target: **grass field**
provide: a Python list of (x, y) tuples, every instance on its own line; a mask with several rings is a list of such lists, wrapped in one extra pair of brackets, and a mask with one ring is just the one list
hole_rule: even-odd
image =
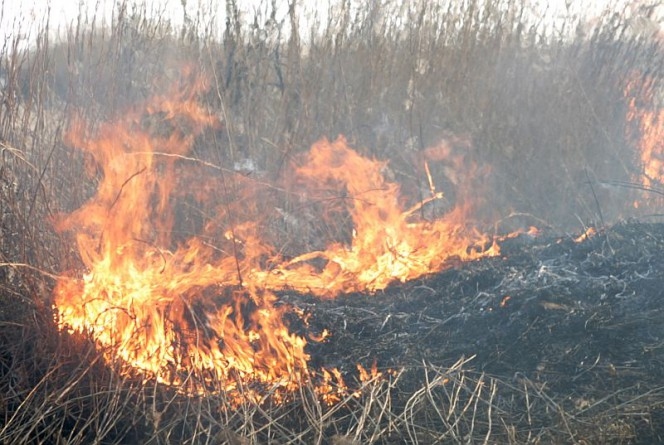
[[(429, 175), (446, 197), (440, 207), (427, 206), (422, 218), (437, 216), (462, 199), (473, 201), (472, 223), (493, 235), (534, 226), (560, 234), (581, 233), (588, 227), (605, 227), (627, 218), (659, 219), (661, 183), (651, 176), (645, 184), (640, 142), (645, 128), (629, 117), (631, 107), (658, 114), (664, 59), (661, 37), (653, 29), (655, 2), (632, 9), (609, 8), (590, 23), (573, 16), (557, 29), (530, 14), (526, 0), (443, 2), (373, 2), (360, 7), (342, 0), (329, 7), (333, 14), (313, 32), (303, 32), (304, 8), (296, 2), (284, 13), (267, 0), (251, 14), (240, 12), (239, 1), (229, 0), (217, 14), (187, 15), (182, 25), (173, 25), (166, 16), (152, 16), (149, 5), (118, 0), (112, 21), (105, 25), (95, 16), (81, 15), (66, 29), (53, 30), (46, 21), (28, 48), (20, 32), (29, 18), (19, 20), (0, 48), (0, 417), (0, 443), (317, 443), (344, 444), (425, 442), (416, 431), (438, 414), (431, 398), (444, 379), (452, 379), (452, 390), (444, 396), (450, 410), (450, 443), (538, 443), (538, 436), (506, 426), (486, 426), (474, 414), (490, 413), (501, 383), (480, 373), (464, 373), (465, 360), (449, 365), (430, 364), (427, 382), (395, 402), (400, 373), (359, 384), (359, 396), (348, 395), (331, 407), (319, 400), (312, 385), (304, 384), (288, 403), (244, 401), (240, 406), (222, 396), (187, 396), (163, 384), (126, 375), (106, 363), (103, 354), (86, 335), (61, 333), (54, 322), (53, 289), (62, 274), (83, 274), (84, 264), (71, 231), (56, 231), (54, 222), (92, 198), (102, 180), (99, 166), (66, 136), (80, 117), (92, 132), (180, 85), (188, 89), (187, 69), (207, 79), (207, 86), (195, 98), (217, 123), (198, 133), (187, 156), (200, 166), (211, 165), (276, 186), (259, 191), (266, 200), (247, 205), (240, 186), (231, 183), (216, 203), (227, 206), (229, 220), (242, 208), (263, 225), (282, 256), (292, 257), (338, 239), (348, 243), (349, 217), (333, 208), (329, 219), (303, 214), (296, 182), (289, 182), (289, 170), (316, 141), (341, 135), (363, 157), (389, 161), (384, 174), (399, 184), (408, 208), (426, 198), (430, 186), (421, 161), (438, 146), (463, 154), (453, 160), (433, 159)], [(185, 204), (175, 210), (175, 229), (186, 234), (207, 224), (203, 205), (190, 215)], [(154, 135), (166, 130), (148, 119), (135, 124)], [(491, 438), (496, 428), (503, 428), (500, 439)], [(325, 201), (311, 206), (325, 212)]]

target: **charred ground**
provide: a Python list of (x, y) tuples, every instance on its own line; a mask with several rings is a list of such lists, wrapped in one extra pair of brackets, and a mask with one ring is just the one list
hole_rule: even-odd
[[(314, 364), (349, 369), (356, 363), (375, 360), (380, 368), (407, 369), (399, 385), (408, 396), (425, 382), (425, 366), (450, 367), (462, 357), (468, 358), (463, 369), (500, 382), (496, 404), (497, 419), (511, 419), (519, 430), (543, 434), (542, 440), (582, 441), (585, 433), (591, 443), (654, 443), (664, 439), (664, 393), (662, 367), (664, 359), (664, 334), (662, 294), (664, 287), (664, 224), (631, 222), (619, 224), (579, 243), (570, 237), (544, 236), (533, 238), (527, 235), (502, 243), (502, 257), (464, 264), (426, 279), (392, 287), (375, 296), (351, 295), (332, 301), (316, 301), (294, 296), (284, 297), (313, 313), (313, 325), (327, 328), (334, 334), (326, 344), (310, 345)], [(524, 388), (530, 388), (536, 400), (526, 422)], [(556, 423), (562, 436), (548, 436)], [(431, 425), (431, 431), (445, 431), (442, 425)], [(565, 422), (571, 430), (566, 440)], [(603, 424), (595, 423), (601, 416)]]

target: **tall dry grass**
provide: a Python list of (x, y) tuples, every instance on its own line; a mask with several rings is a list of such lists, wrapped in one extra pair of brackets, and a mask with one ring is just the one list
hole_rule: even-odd
[[(416, 199), (427, 184), (415, 160), (421, 151), (443, 139), (463, 145), (474, 162), (491, 166), (491, 174), (476, 186), (483, 197), (483, 216), (504, 226), (544, 225), (565, 231), (630, 216), (631, 189), (616, 184), (632, 183), (639, 172), (632, 141), (626, 139), (624, 85), (632, 76), (662, 76), (661, 43), (637, 31), (618, 12), (608, 11), (591, 26), (569, 19), (564, 34), (529, 16), (526, 1), (372, 2), (358, 8), (352, 1), (342, 0), (329, 7), (331, 14), (310, 33), (300, 32), (304, 7), (296, 2), (285, 12), (267, 0), (252, 14), (241, 13), (240, 2), (228, 0), (221, 10), (187, 15), (180, 26), (167, 17), (150, 15), (151, 5), (118, 0), (112, 21), (104, 25), (98, 16), (82, 14), (67, 27), (56, 30), (47, 20), (27, 46), (21, 34), (29, 18), (18, 20), (0, 48), (0, 338), (0, 443), (338, 443), (534, 443), (568, 439), (587, 424), (569, 417), (553, 399), (527, 382), (507, 383), (463, 370), (461, 362), (447, 369), (426, 365), (426, 382), (406, 395), (395, 390), (396, 381), (373, 382), (364, 388), (364, 396), (330, 408), (322, 406), (307, 387), (289, 406), (244, 406), (234, 411), (215, 398), (184, 398), (162, 387), (123, 379), (100, 363), (99, 353), (84, 339), (58, 335), (51, 319), (49, 296), (56, 274), (80, 267), (71, 241), (54, 232), (50, 223), (54, 214), (76, 208), (95, 192), (95, 179), (82, 181), (86, 159), (62, 142), (70, 118), (77, 112), (92, 122), (103, 122), (164, 88), (185, 64), (192, 64), (214, 81), (204, 100), (225, 125), (197, 142), (195, 156), (222, 166), (245, 162), (266, 178), (276, 179), (293, 158), (321, 137), (343, 134), (361, 153), (390, 161), (391, 172)], [(282, 213), (272, 215), (285, 244), (316, 242), (289, 229), (287, 215), (296, 210), (287, 193), (280, 196)], [(442, 168), (433, 174), (454, 196), (453, 183)], [(311, 230), (335, 235), (341, 228), (323, 226)], [(519, 395), (509, 401), (500, 398), (501, 390)], [(535, 426), (535, 411), (545, 419)]]

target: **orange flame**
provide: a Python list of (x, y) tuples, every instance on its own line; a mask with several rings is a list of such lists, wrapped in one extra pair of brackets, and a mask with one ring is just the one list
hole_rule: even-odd
[(597, 234), (597, 230), (593, 227), (588, 227), (583, 233), (575, 238), (574, 237), (574, 242), (577, 243), (581, 243), (589, 239)]
[(628, 102), (627, 121), (629, 125), (627, 133), (637, 144), (639, 160), (643, 170), (639, 182), (647, 189), (664, 183), (664, 110), (656, 102), (658, 84), (652, 76), (643, 76), (633, 75), (624, 92)]
[[(335, 243), (328, 245), (325, 250), (303, 254), (262, 275), (260, 279), (274, 289), (288, 287), (326, 297), (333, 297), (342, 293), (382, 290), (395, 281), (404, 282), (426, 274), (442, 270), (455, 260), (467, 261), (499, 254), (499, 247), (490, 237), (470, 227), (467, 222), (469, 206), (461, 203), (440, 219), (433, 221), (414, 221), (419, 206), (404, 211), (399, 204), (399, 186), (386, 180), (382, 173), (385, 163), (363, 157), (348, 147), (344, 137), (332, 142), (323, 139), (314, 145), (295, 174), (310, 189), (345, 189), (344, 201), (353, 223), (352, 244)], [(313, 259), (325, 260), (324, 268), (318, 269), (309, 263)]]
[[(235, 389), (238, 382), (258, 382), (287, 387), (296, 384), (297, 379), (306, 376), (308, 355), (304, 352), (305, 340), (290, 333), (282, 320), (282, 309), (274, 308), (274, 294), (249, 287), (242, 290), (233, 258), (218, 255), (198, 238), (187, 239), (175, 246), (170, 239), (175, 220), (172, 198), (176, 184), (176, 157), (157, 156), (157, 152), (181, 156), (190, 150), (197, 135), (217, 121), (195, 100), (195, 94), (205, 85), (199, 81), (192, 90), (169, 97), (155, 97), (142, 109), (133, 110), (117, 121), (102, 125), (95, 135), (86, 134), (83, 123), (77, 119), (68, 134), (68, 141), (92, 155), (102, 171), (103, 176), (95, 196), (78, 210), (60, 219), (55, 226), (60, 230), (75, 230), (79, 251), (87, 272), (81, 277), (60, 280), (54, 292), (60, 327), (87, 333), (108, 353), (108, 359), (119, 358), (124, 364), (162, 382), (192, 387), (203, 382), (221, 382), (223, 390)], [(146, 127), (145, 116), (156, 121)]]
[[(276, 249), (260, 235), (254, 215), (241, 213), (253, 197), (245, 177), (233, 176), (238, 191), (248, 193), (239, 204), (217, 205), (217, 213), (207, 219), (201, 230), (208, 236), (175, 237), (177, 199), (190, 198), (205, 203), (210, 195), (220, 195), (226, 179), (204, 183), (194, 189), (188, 181), (202, 178), (183, 167), (199, 135), (219, 123), (196, 99), (205, 88), (205, 82), (196, 78), (190, 86), (153, 99), (91, 132), (81, 119), (74, 120), (66, 140), (91, 155), (102, 173), (96, 194), (79, 209), (56, 220), (57, 230), (74, 232), (85, 272), (61, 279), (55, 288), (54, 304), (60, 329), (91, 335), (111, 363), (119, 363), (124, 372), (194, 391), (222, 390), (234, 397), (260, 399), (261, 393), (253, 384), (292, 391), (315, 374), (321, 376), (318, 387), (322, 399), (334, 404), (348, 391), (339, 370), (309, 371), (305, 339), (290, 332), (283, 318), (288, 306), (278, 305), (274, 291), (291, 288), (329, 298), (347, 292), (375, 292), (395, 281), (405, 281), (449, 267), (455, 261), (465, 261), (500, 254), (496, 242), (468, 224), (469, 205), (460, 203), (439, 220), (419, 221), (417, 211), (424, 203), (404, 210), (399, 203), (399, 185), (384, 178), (385, 163), (363, 157), (347, 146), (344, 138), (316, 143), (292, 173), (299, 184), (314, 192), (328, 189), (343, 190), (343, 207), (352, 220), (352, 236), (348, 243), (334, 242), (321, 251), (309, 252), (287, 261), (276, 253)], [(359, 367), (362, 381), (381, 376), (375, 366), (370, 373)], [(319, 335), (309, 334), (309, 340), (323, 341), (331, 334), (325, 330)], [(429, 186), (435, 191), (427, 163)]]

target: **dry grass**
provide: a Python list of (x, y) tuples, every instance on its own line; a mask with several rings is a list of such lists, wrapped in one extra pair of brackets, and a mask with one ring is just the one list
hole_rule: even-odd
[[(101, 363), (101, 357), (90, 344), (80, 340), (64, 339), (39, 352), (51, 359), (36, 363), (35, 350), (25, 351), (21, 357), (14, 349), (11, 363), (3, 362), (3, 419), (0, 438), (4, 443), (153, 443), (255, 444), (272, 443), (313, 444), (484, 443), (528, 444), (551, 443), (630, 443), (636, 436), (633, 424), (648, 421), (662, 404), (664, 388), (643, 394), (636, 388), (625, 388), (600, 400), (558, 400), (543, 384), (519, 375), (509, 382), (466, 369), (469, 359), (462, 359), (447, 368), (427, 364), (407, 371), (402, 370), (390, 378), (371, 381), (361, 385), (361, 396), (349, 396), (332, 407), (322, 405), (311, 386), (304, 386), (289, 404), (254, 403), (230, 404), (221, 396), (190, 397), (175, 393), (170, 388), (119, 377)], [(36, 329), (33, 325), (20, 344), (23, 348), (36, 345)], [(404, 389), (403, 379), (411, 381)], [(417, 373), (422, 379), (411, 379)]]
[[(19, 32), (26, 22), (19, 22), (0, 48), (0, 340), (0, 443), (230, 443), (364, 444), (369, 443), (629, 443), (635, 433), (624, 419), (650, 416), (634, 407), (662, 401), (662, 394), (651, 393), (630, 397), (630, 387), (608, 399), (570, 405), (521, 375), (508, 382), (466, 369), (465, 359), (445, 368), (429, 363), (401, 370), (392, 378), (363, 384), (360, 397), (349, 397), (333, 407), (324, 406), (306, 385), (290, 404), (245, 404), (235, 408), (221, 397), (185, 397), (157, 384), (124, 378), (102, 363), (99, 352), (85, 339), (59, 335), (52, 321), (50, 294), (57, 274), (81, 267), (70, 240), (53, 232), (50, 222), (56, 213), (75, 209), (94, 192), (95, 180), (81, 181), (87, 160), (63, 144), (62, 135), (75, 112), (99, 123), (159, 91), (175, 78), (183, 64), (193, 64), (214, 81), (205, 102), (225, 125), (198, 140), (193, 158), (227, 167), (249, 160), (263, 177), (274, 180), (294, 156), (322, 136), (344, 134), (361, 153), (389, 160), (392, 173), (417, 200), (426, 183), (414, 161), (420, 151), (444, 139), (472, 139), (471, 159), (491, 166), (481, 217), (511, 226), (539, 221), (563, 231), (635, 215), (627, 204), (634, 190), (607, 185), (632, 183), (639, 170), (630, 141), (625, 139), (624, 85), (628, 77), (662, 75), (662, 47), (608, 12), (584, 35), (561, 36), (527, 16), (524, 2), (433, 2), (374, 2), (358, 11), (344, 1), (315, 37), (294, 32), (302, 18), (298, 6), (284, 14), (265, 1), (254, 17), (241, 14), (233, 0), (216, 17), (192, 16), (177, 28), (164, 17), (148, 16), (146, 5), (118, 2), (113, 22), (103, 27), (95, 16), (82, 16), (56, 37), (46, 24), (27, 50)], [(323, 236), (335, 237), (344, 227), (321, 226), (294, 233), (286, 216), (299, 211), (286, 192), (272, 221), (285, 249), (300, 250)], [(440, 184), (452, 185), (443, 169), (433, 172)]]

